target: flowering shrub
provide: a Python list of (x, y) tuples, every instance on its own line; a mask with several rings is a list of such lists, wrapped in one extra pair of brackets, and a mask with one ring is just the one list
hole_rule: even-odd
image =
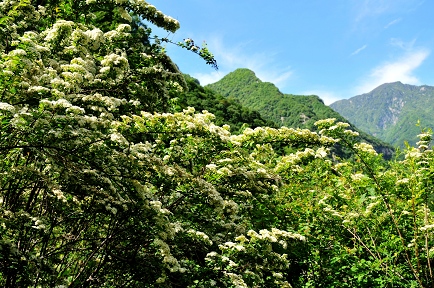
[(222, 273), (223, 277), (217, 280), (210, 280), (209, 284), (220, 287), (251, 287), (256, 285), (260, 285), (264, 287), (292, 287), (288, 281), (292, 272), (291, 261), (288, 257), (288, 253), (294, 253), (294, 248), (293, 241), (305, 241), (305, 237), (299, 234), (272, 228), (271, 231), (262, 228), (258, 233), (253, 230), (247, 231), (247, 236), (241, 235), (235, 238), (235, 243), (230, 241), (223, 244), (219, 245), (220, 254), (214, 251), (207, 254), (206, 259), (212, 270)]
[[(180, 24), (143, 0), (46, 1), (44, 6), (25, 0), (2, 0), (0, 6), (0, 234), (0, 285), (4, 287), (81, 287), (85, 286), (126, 287), (382, 287), (426, 287), (432, 285), (433, 231), (433, 153), (430, 148), (431, 132), (422, 131), (418, 148), (408, 148), (402, 160), (386, 162), (367, 144), (354, 142), (357, 133), (347, 129), (349, 125), (328, 119), (317, 122), (320, 133), (302, 129), (258, 127), (232, 136), (228, 125), (218, 126), (213, 123), (214, 116), (206, 111), (197, 114), (193, 107), (178, 113), (168, 113), (171, 103), (170, 98), (185, 87), (184, 79), (156, 40), (152, 41), (149, 29), (138, 19), (151, 22), (173, 33)], [(332, 152), (337, 141), (353, 152), (353, 160), (338, 159)], [(182, 46), (196, 52), (213, 65), (212, 55), (186, 39)], [(276, 143), (286, 149), (274, 150)]]

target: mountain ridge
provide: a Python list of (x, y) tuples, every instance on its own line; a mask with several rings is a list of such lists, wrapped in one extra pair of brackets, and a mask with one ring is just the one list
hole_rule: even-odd
[(215, 118), (215, 124), (219, 125), (228, 124), (232, 133), (239, 133), (246, 127), (254, 128), (261, 126), (278, 127), (273, 121), (266, 121), (258, 112), (241, 105), (237, 99), (223, 96), (208, 88), (201, 86), (199, 81), (189, 75), (184, 74), (184, 78), (189, 89), (176, 95), (176, 100), (174, 108), (174, 112), (180, 112), (188, 107), (193, 107), (198, 111), (206, 110), (214, 114)]
[(235, 98), (243, 105), (249, 108), (257, 111), (266, 119), (274, 122), (280, 125), (295, 128), (306, 128), (315, 131), (316, 129), (314, 123), (318, 120), (329, 118), (336, 118), (338, 121), (350, 123), (352, 129), (360, 133), (360, 139), (373, 145), (377, 152), (382, 153), (387, 157), (393, 154), (393, 148), (389, 145), (363, 132), (331, 108), (325, 105), (322, 99), (315, 95), (300, 95), (284, 94), (273, 84), (269, 82), (263, 82), (257, 77), (253, 71), (245, 68), (240, 68), (231, 72), (215, 83), (204, 86), (224, 96)]
[(426, 85), (417, 86), (398, 82), (385, 83), (366, 93), (332, 103), (330, 107), (362, 130), (378, 138), (395, 146), (404, 147), (407, 140), (410, 145), (414, 145), (418, 141), (417, 136), (421, 132), (421, 128), (415, 125), (420, 121), (422, 127), (434, 127), (434, 120), (431, 115), (434, 110), (434, 87)]

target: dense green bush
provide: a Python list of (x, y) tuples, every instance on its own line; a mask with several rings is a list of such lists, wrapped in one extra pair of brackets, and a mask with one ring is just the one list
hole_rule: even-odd
[[(172, 31), (176, 30), (177, 22), (143, 1), (47, 1), (43, 7), (34, 2), (0, 1), (1, 56), (0, 66), (0, 285), (4, 287), (359, 287), (428, 287), (433, 285), (432, 267), (434, 218), (432, 214), (434, 155), (429, 146), (431, 134), (423, 130), (417, 148), (407, 148), (404, 160), (387, 162), (367, 144), (355, 141), (356, 134), (344, 123), (329, 119), (317, 121), (318, 133), (305, 129), (257, 127), (244, 129), (239, 135), (231, 134), (229, 125), (216, 126), (210, 112), (197, 113), (191, 108), (169, 114), (165, 109), (176, 109), (170, 99), (185, 86), (184, 79), (156, 42), (150, 42), (149, 30), (134, 26), (130, 15), (135, 15)], [(329, 150), (338, 142), (354, 152), (355, 160), (332, 158)], [(273, 149), (274, 143), (291, 146), (284, 154)]]

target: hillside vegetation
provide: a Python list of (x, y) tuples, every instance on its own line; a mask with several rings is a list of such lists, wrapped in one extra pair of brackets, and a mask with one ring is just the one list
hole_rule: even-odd
[(245, 106), (259, 111), (265, 117), (272, 120), (282, 126), (306, 128), (310, 129), (314, 128), (313, 123), (320, 119), (342, 117), (331, 109), (324, 109), (325, 106), (320, 98), (316, 96), (300, 96), (285, 94), (281, 93), (274, 84), (267, 82), (262, 82), (252, 70), (241, 68), (230, 73), (217, 82), (205, 86), (227, 97), (232, 97), (239, 100)]
[(421, 131), (421, 127), (415, 125), (419, 122), (422, 127), (434, 127), (434, 119), (432, 116), (434, 109), (434, 87), (428, 86), (416, 86), (395, 82), (381, 85), (370, 92), (347, 99), (337, 101), (329, 106), (346, 118), (352, 123), (362, 130), (380, 139), (397, 147), (404, 147), (407, 140), (413, 146), (417, 141), (417, 136)]
[[(235, 98), (244, 106), (259, 111), (264, 118), (272, 121), (281, 126), (296, 128), (308, 129), (316, 131), (315, 122), (322, 119), (334, 118), (338, 121), (345, 122), (349, 122), (338, 113), (324, 104), (322, 100), (317, 96), (301, 96), (281, 93), (275, 85), (267, 82), (263, 82), (257, 77), (253, 71), (244, 68), (240, 68), (228, 74), (219, 81), (215, 83), (207, 85), (206, 88), (209, 88), (222, 95)], [(359, 130), (352, 125), (351, 128), (360, 134), (360, 141), (364, 141), (373, 145), (377, 151), (384, 154), (387, 158), (391, 156), (394, 149), (390, 145), (383, 142), (370, 135)]]
[(211, 89), (202, 87), (197, 79), (192, 78), (188, 75), (184, 75), (186, 80), (188, 91), (181, 93), (177, 93), (175, 102), (174, 111), (179, 112), (190, 107), (194, 107), (199, 112), (205, 110), (215, 115), (214, 123), (221, 126), (225, 124), (230, 126), (230, 131), (233, 133), (240, 133), (245, 127), (255, 128), (260, 126), (277, 127), (277, 125), (272, 121), (263, 119), (259, 112), (250, 109), (240, 104), (238, 100), (230, 97), (225, 97)]
[[(423, 129), (417, 147), (407, 147), (398, 158), (386, 162), (369, 144), (362, 142), (350, 125), (335, 119), (322, 119), (315, 122), (313, 130), (288, 127), (244, 127), (248, 125), (268, 124), (254, 112), (201, 88), (195, 80), (184, 76), (166, 54), (161, 44), (170, 40), (155, 38), (145, 24), (150, 22), (173, 34), (180, 26), (178, 22), (144, 0), (61, 0), (31, 1), (0, 0), (0, 287), (127, 287), (198, 288), (213, 287), (234, 288), (363, 287), (426, 288), (434, 286), (434, 152), (431, 148), (432, 132)], [(214, 55), (188, 38), (178, 46), (196, 54), (215, 67)], [(332, 153), (337, 144), (353, 153), (351, 158), (338, 158)], [(228, 125), (218, 125), (213, 121), (227, 121), (240, 128), (233, 133)], [(206, 111), (198, 112), (202, 107), (223, 114), (217, 117)], [(275, 146), (292, 148), (276, 150)]]

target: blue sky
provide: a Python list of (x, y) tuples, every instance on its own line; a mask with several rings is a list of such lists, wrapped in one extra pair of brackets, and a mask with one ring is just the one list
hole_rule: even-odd
[(168, 53), (183, 72), (195, 77), (204, 85), (215, 82), (230, 72), (238, 68), (250, 68), (263, 81), (272, 82), (284, 93), (302, 95), (318, 94), (328, 105), (339, 99), (347, 98), (367, 92), (384, 83), (399, 81), (407, 84), (422, 85), (434, 85), (434, 58), (432, 54), (434, 47), (434, 1), (429, 0), (269, 0), (149, 0), (148, 2), (166, 14), (180, 21), (181, 27), (174, 35), (155, 31), (160, 36), (169, 38), (176, 42), (186, 38), (192, 38), (198, 45), (205, 41), (217, 60), (219, 67), (218, 71), (207, 65), (196, 55), (170, 44), (166, 46)]

